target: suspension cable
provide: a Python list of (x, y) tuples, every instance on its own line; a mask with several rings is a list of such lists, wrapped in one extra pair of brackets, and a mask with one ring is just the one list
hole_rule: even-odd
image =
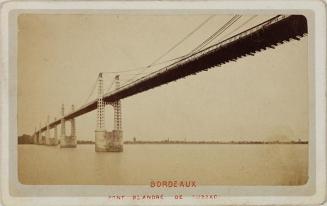
[(99, 77), (97, 75), (96, 81), (94, 83), (89, 95), (85, 101), (85, 105), (86, 104), (94, 92), (95, 88), (96, 88), (97, 82)]
[(154, 65), (156, 63), (161, 59), (164, 57), (177, 47), (181, 44), (193, 34), (206, 24), (209, 20), (216, 16), (217, 15), (212, 15), (207, 18), (199, 25), (193, 30), (189, 33), (187, 35), (174, 45), (168, 50), (163, 54), (153, 61), (150, 65)]
[(221, 37), (221, 39), (223, 39), (227, 37), (229, 37), (227, 36), (233, 33), (241, 28), (251, 21), (259, 15), (254, 15), (252, 16), (247, 20), (244, 22), (239, 26), (228, 33)]
[(110, 92), (111, 87), (112, 88), (114, 81), (114, 79), (112, 79), (111, 83), (107, 90), (105, 91)]
[[(145, 66), (141, 72), (139, 73), (144, 74), (145, 70), (151, 67), (155, 66), (172, 61), (174, 60), (169, 60), (165, 62), (161, 62), (157, 64), (156, 63), (164, 57), (181, 44), (193, 34), (201, 28), (211, 19), (217, 15), (211, 15), (202, 22), (194, 29), (178, 42), (175, 44), (163, 54), (152, 62), (152, 63), (147, 66)], [(133, 81), (138, 75), (136, 75), (129, 80), (125, 82)]]
[(200, 50), (211, 42), (215, 39), (225, 31), (231, 26), (239, 19), (243, 16), (239, 15), (234, 15), (230, 20), (221, 27), (213, 34), (204, 41), (189, 53), (190, 54), (194, 53)]
[[(145, 69), (162, 64), (170, 62), (176, 60), (181, 60), (193, 55), (195, 53), (212, 42), (215, 39), (222, 34), (243, 16), (241, 15), (234, 15), (232, 18), (221, 27), (213, 34), (204, 41), (189, 53), (185, 55), (171, 59), (161, 62), (157, 64), (151, 64), (147, 66), (138, 68), (137, 70), (142, 70), (140, 69), (144, 68), (144, 70), (128, 80), (123, 83), (123, 85), (125, 85), (129, 82), (134, 81), (135, 77), (141, 74), (144, 74)], [(234, 32), (245, 25), (246, 24), (257, 16), (258, 15), (254, 15), (254, 16), (250, 18), (245, 22), (227, 34), (222, 37), (224, 37)], [(206, 19), (203, 23), (198, 26), (195, 30), (202, 26), (214, 16), (210, 16), (210, 17)], [(170, 49), (170, 50), (156, 60), (152, 63), (155, 63), (171, 51), (172, 49)], [(176, 48), (183, 40), (182, 40), (176, 44), (171, 48)], [(175, 62), (176, 63), (180, 61)], [(185, 40), (186, 38), (183, 39)], [(133, 70), (134, 71), (137, 69)]]

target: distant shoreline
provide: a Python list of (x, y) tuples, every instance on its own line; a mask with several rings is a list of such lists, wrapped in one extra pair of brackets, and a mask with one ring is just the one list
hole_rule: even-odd
[(226, 142), (214, 141), (125, 141), (124, 144), (308, 144), (308, 141), (290, 141), (286, 142), (278, 141), (262, 142), (256, 141), (230, 141)]
[[(138, 142), (125, 141), (124, 144), (134, 145), (145, 144), (249, 144), (247, 145), (252, 144), (308, 144), (308, 141), (294, 142), (142, 142), (138, 141)], [(86, 142), (78, 142), (76, 143), (80, 145), (87, 144), (95, 144), (94, 142), (90, 142), (84, 143)], [(34, 144), (30, 142), (28, 143), (17, 143), (20, 144)]]
[[(308, 144), (308, 141), (304, 141), (300, 140), (296, 141), (244, 141), (195, 141), (175, 140), (169, 140), (169, 139), (157, 141), (135, 140), (128, 140), (124, 141), (124, 144)], [(32, 136), (28, 135), (18, 136), (18, 144), (33, 144), (33, 140)], [(77, 144), (95, 144), (95, 142), (91, 140), (77, 140)]]

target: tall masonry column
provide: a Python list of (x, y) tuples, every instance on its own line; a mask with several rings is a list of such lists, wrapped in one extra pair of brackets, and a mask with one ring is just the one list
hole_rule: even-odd
[[(57, 125), (55, 125), (54, 128), (54, 144), (57, 145), (58, 145), (58, 138), (57, 129)], [(54, 120), (55, 121), (58, 119), (55, 117)]]
[[(112, 133), (112, 139), (111, 143), (112, 147), (111, 146), (111, 151), (118, 152), (122, 152), (123, 150), (123, 140), (122, 123), (121, 106), (121, 102), (122, 101), (118, 100), (113, 103), (114, 113), (114, 129)], [(116, 90), (120, 88), (120, 86), (119, 75), (116, 75), (115, 78), (115, 84)]]
[[(122, 130), (122, 124), (121, 107), (121, 101), (119, 100), (115, 102), (114, 103), (114, 130)], [(115, 85), (116, 89), (119, 89), (120, 85), (119, 79), (119, 75), (118, 74), (115, 78)]]
[[(71, 121), (71, 136), (75, 137), (76, 136), (75, 125), (75, 118), (72, 118)], [(74, 105), (72, 105), (72, 111), (76, 110), (74, 109)]]
[(42, 134), (41, 130), (42, 126), (41, 128), (41, 123), (39, 123), (39, 127), (38, 136), (38, 144), (42, 144)]
[(46, 145), (47, 145), (47, 123), (46, 121), (44, 125), (45, 129), (43, 139), (43, 144)]
[[(41, 140), (40, 140), (42, 145), (43, 143), (45, 146), (45, 136), (43, 136), (43, 131), (41, 129)], [(40, 126), (41, 128), (43, 127), (41, 126)], [(40, 125), (42, 125), (41, 123)]]
[[(56, 127), (58, 126), (54, 126), (55, 133), (53, 138), (52, 136), (51, 138), (50, 133), (49, 131), (48, 138), (48, 145), (54, 146), (57, 145), (57, 134)], [(49, 123), (49, 116), (48, 119), (48, 124), (47, 129), (48, 131), (50, 126)], [(56, 118), (55, 119), (56, 121)]]
[(33, 138), (33, 144), (37, 144), (37, 135), (36, 126), (34, 131)]
[(62, 104), (61, 111), (61, 117), (62, 115), (61, 122), (61, 127), (60, 142), (60, 148), (62, 148), (66, 146), (66, 144), (64, 143), (66, 143), (65, 139), (66, 137), (65, 130), (65, 126), (64, 111), (64, 104)]
[(109, 146), (108, 142), (107, 133), (104, 126), (105, 118), (105, 105), (103, 99), (103, 92), (104, 94), (103, 87), (103, 80), (102, 73), (99, 73), (98, 79), (97, 82), (98, 93), (97, 106), (97, 118), (95, 134), (95, 151), (98, 152), (104, 152), (109, 151)]
[(48, 118), (50, 118), (48, 114), (47, 118), (46, 129), (45, 143), (46, 145), (50, 145), (50, 136), (49, 123), (50, 119)]
[(65, 130), (65, 126), (64, 111), (64, 105), (62, 105), (61, 114), (62, 115), (61, 122), (61, 129), (60, 144), (60, 148), (75, 148), (76, 146), (76, 137), (70, 136), (66, 136)]
[[(70, 120), (71, 124), (71, 136), (69, 136), (69, 143), (70, 147), (76, 147), (77, 145), (76, 131), (75, 122), (75, 118), (73, 118)], [(73, 113), (75, 110), (74, 105), (73, 104), (71, 108)]]

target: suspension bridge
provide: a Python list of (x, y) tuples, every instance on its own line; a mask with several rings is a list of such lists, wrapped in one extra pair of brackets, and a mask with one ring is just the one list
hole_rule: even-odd
[[(171, 63), (158, 70), (137, 79), (133, 79), (125, 84), (120, 85), (119, 75), (116, 75), (114, 82), (115, 90), (105, 93), (103, 86), (103, 73), (99, 74), (95, 84), (97, 89), (97, 98), (76, 109), (72, 106), (71, 112), (65, 114), (63, 104), (61, 110), (61, 118), (50, 122), (49, 116), (45, 127), (40, 125), (33, 135), (34, 144), (53, 145), (58, 145), (57, 125), (61, 125), (60, 140), (60, 147), (76, 147), (77, 142), (75, 122), (75, 118), (94, 110), (97, 110), (97, 126), (95, 132), (95, 151), (100, 152), (123, 151), (123, 137), (121, 107), (121, 100), (128, 97), (186, 77), (190, 75), (195, 75), (199, 72), (205, 71), (222, 66), (222, 65), (267, 49), (272, 49), (279, 45), (292, 40), (299, 40), (308, 33), (306, 18), (300, 15), (278, 15), (253, 27), (241, 32), (215, 44), (205, 47), (213, 39), (225, 31), (231, 25), (239, 19), (240, 15), (235, 15), (234, 17), (190, 53), (174, 59)], [(105, 131), (105, 121), (104, 112), (106, 104), (114, 107), (114, 129), (111, 131)], [(65, 134), (65, 121), (71, 121), (71, 136)], [(54, 129), (54, 137), (50, 137), (50, 129)], [(178, 46), (182, 41), (172, 48)], [(45, 131), (45, 136), (42, 135)]]

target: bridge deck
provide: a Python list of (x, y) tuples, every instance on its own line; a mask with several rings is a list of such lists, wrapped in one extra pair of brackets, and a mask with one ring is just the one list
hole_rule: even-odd
[[(255, 53), (268, 48), (273, 48), (276, 46), (292, 39), (297, 40), (307, 34), (307, 22), (305, 17), (301, 15), (295, 15), (285, 16), (279, 15), (260, 24), (227, 39), (192, 55), (179, 60), (170, 65), (121, 87), (118, 89), (104, 95), (104, 100), (107, 102), (113, 102), (159, 86), (202, 71), (206, 71), (217, 66), (220, 66), (231, 61), (234, 61), (247, 55), (253, 55)], [(97, 101), (94, 100), (73, 112), (63, 117), (67, 120), (74, 118), (89, 112), (97, 108)], [(50, 128), (60, 123), (60, 119), (50, 124)], [(42, 127), (42, 131), (46, 129), (46, 127)]]

